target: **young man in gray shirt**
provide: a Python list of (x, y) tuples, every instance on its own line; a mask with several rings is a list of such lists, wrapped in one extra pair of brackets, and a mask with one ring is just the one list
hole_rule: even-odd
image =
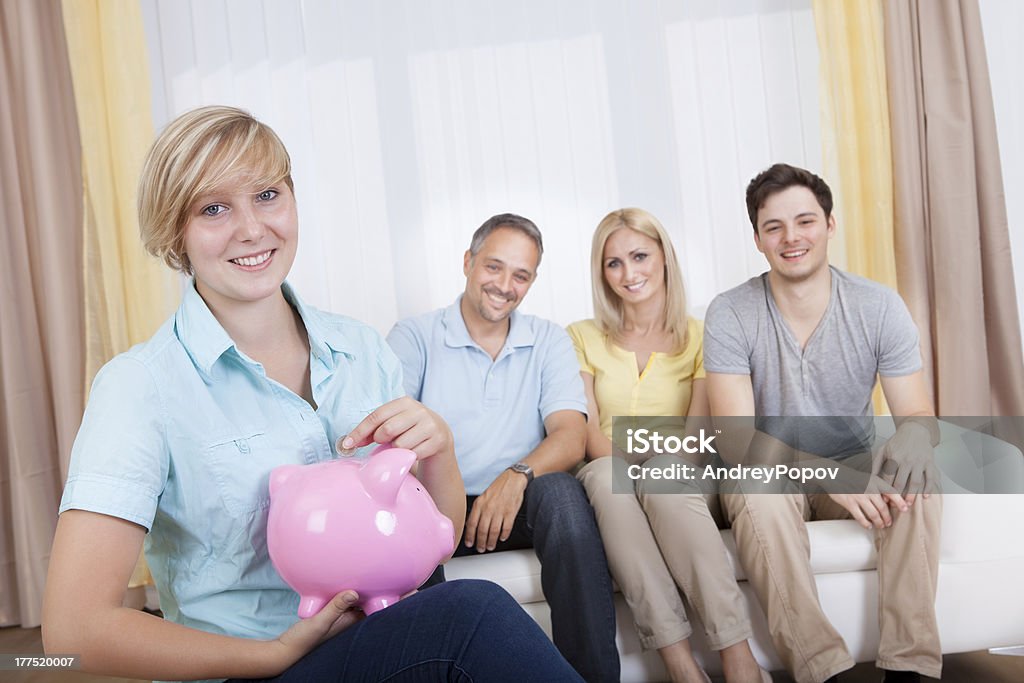
[[(768, 260), (770, 271), (714, 298), (705, 320), (704, 358), (712, 413), (716, 416), (834, 416), (842, 419), (816, 421), (813, 430), (800, 429), (794, 444), (792, 424), (769, 437), (759, 432), (753, 453), (769, 443), (801, 451), (797, 459), (840, 458), (865, 448), (873, 438), (871, 393), (877, 376), (898, 426), (896, 435), (878, 451), (863, 478), (867, 486), (855, 492), (753, 494), (749, 488), (721, 498), (732, 526), (740, 559), (766, 613), (777, 652), (798, 683), (838, 680), (839, 673), (855, 665), (841, 636), (825, 617), (817, 598), (805, 520), (850, 518), (875, 531), (878, 552), (880, 645), (876, 665), (885, 671), (885, 682), (919, 680), (919, 674), (939, 678), (942, 658), (934, 609), (941, 517), (941, 496), (916, 495), (930, 490), (936, 482), (932, 449), (939, 437), (933, 408), (922, 373), (917, 330), (901, 298), (889, 288), (830, 267), (826, 247), (836, 231), (830, 190), (823, 180), (809, 171), (778, 163), (751, 180), (746, 197), (756, 247)], [(828, 425), (861, 423), (862, 429), (830, 429)]]

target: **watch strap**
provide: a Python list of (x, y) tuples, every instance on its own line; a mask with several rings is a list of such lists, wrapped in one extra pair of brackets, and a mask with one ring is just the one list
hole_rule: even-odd
[(508, 469), (526, 476), (528, 484), (532, 482), (534, 478), (534, 470), (526, 463), (521, 461), (509, 466)]

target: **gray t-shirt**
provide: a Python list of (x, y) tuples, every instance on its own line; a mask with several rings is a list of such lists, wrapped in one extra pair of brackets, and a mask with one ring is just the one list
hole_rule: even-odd
[(874, 416), (871, 395), (877, 376), (906, 376), (921, 369), (918, 331), (900, 295), (883, 285), (831, 267), (831, 298), (822, 319), (802, 349), (777, 308), (765, 273), (715, 297), (705, 317), (704, 364), (707, 372), (751, 375), (756, 416), (833, 416), (846, 418), (838, 421), (812, 421), (823, 433), (813, 437), (804, 420), (799, 444), (788, 438), (784, 439), (792, 445), (822, 455), (840, 456), (873, 439), (873, 421), (852, 419)]

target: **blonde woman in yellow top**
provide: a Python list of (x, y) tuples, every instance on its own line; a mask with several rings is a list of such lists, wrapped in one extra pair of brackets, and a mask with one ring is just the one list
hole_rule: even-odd
[[(626, 476), (627, 465), (612, 445), (612, 416), (687, 416), (687, 432), (708, 413), (702, 354), (703, 323), (687, 316), (682, 278), (673, 246), (659, 220), (643, 209), (627, 208), (609, 213), (598, 226), (592, 242), (592, 285), (595, 319), (573, 323), (568, 329), (579, 358), (588, 401), (587, 465), (578, 473), (594, 508), (612, 573), (632, 611), (642, 646), (659, 652), (673, 681), (698, 683), (709, 680), (692, 655), (688, 639), (692, 632), (680, 595), (680, 589), (701, 616), (711, 648), (720, 651), (725, 679), (730, 683), (761, 683), (772, 678), (760, 669), (749, 648), (750, 620), (709, 505), (714, 496), (651, 493)], [(613, 477), (620, 492), (624, 485), (636, 495), (612, 493)]]

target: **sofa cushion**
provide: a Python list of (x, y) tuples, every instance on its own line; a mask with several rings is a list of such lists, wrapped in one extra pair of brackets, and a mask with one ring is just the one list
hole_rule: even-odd
[[(454, 558), (444, 566), (447, 579), (484, 577), (496, 582), (510, 592), (522, 604), (544, 601), (540, 580), (540, 564), (532, 550), (516, 550)], [(856, 570), (873, 569), (875, 565), (875, 555), (871, 534), (850, 520), (812, 522), (807, 526), (812, 548), (812, 568), (816, 574)], [(738, 580), (746, 579), (737, 558), (731, 530), (723, 530), (722, 534), (733, 570)]]
[[(1024, 515), (1020, 514), (1024, 495), (1004, 494), (956, 494), (944, 496), (943, 537), (940, 559), (942, 563), (966, 563), (1008, 559), (1024, 557), (1024, 550), (1016, 539), (1024, 538)], [(866, 530), (851, 520), (811, 521), (807, 526), (811, 549), (811, 566), (815, 575), (855, 571), (873, 570), (877, 565), (872, 531)], [(485, 577), (499, 583), (521, 603), (544, 601), (540, 581), (540, 564), (532, 550), (517, 550), (455, 558), (446, 565), (446, 576), (451, 579)], [(737, 558), (735, 543), (730, 528), (721, 532), (736, 580), (745, 580), (746, 576)]]
[[(1015, 446), (983, 433), (971, 431), (941, 420), (942, 442), (936, 449), (936, 460), (943, 473), (943, 516), (940, 561), (944, 564), (1015, 560), (1024, 556), (1019, 539), (1024, 538), (1024, 494), (1005, 493), (991, 494), (968, 493), (967, 491), (1024, 491), (1024, 457)], [(872, 533), (851, 520), (813, 521), (808, 524), (812, 570), (817, 575), (874, 569), (877, 563)], [(544, 601), (540, 581), (540, 565), (531, 549), (454, 558), (445, 566), (448, 578), (488, 578), (502, 585), (522, 604)], [(732, 530), (721, 531), (736, 580), (747, 578), (738, 561)], [(877, 420), (879, 437), (890, 436), (894, 428), (891, 421)]]
[(525, 604), (544, 601), (540, 580), (540, 564), (532, 548), (459, 557), (451, 559), (445, 566), (446, 580), (465, 578), (485, 578), (498, 584), (504, 588), (521, 604)]

